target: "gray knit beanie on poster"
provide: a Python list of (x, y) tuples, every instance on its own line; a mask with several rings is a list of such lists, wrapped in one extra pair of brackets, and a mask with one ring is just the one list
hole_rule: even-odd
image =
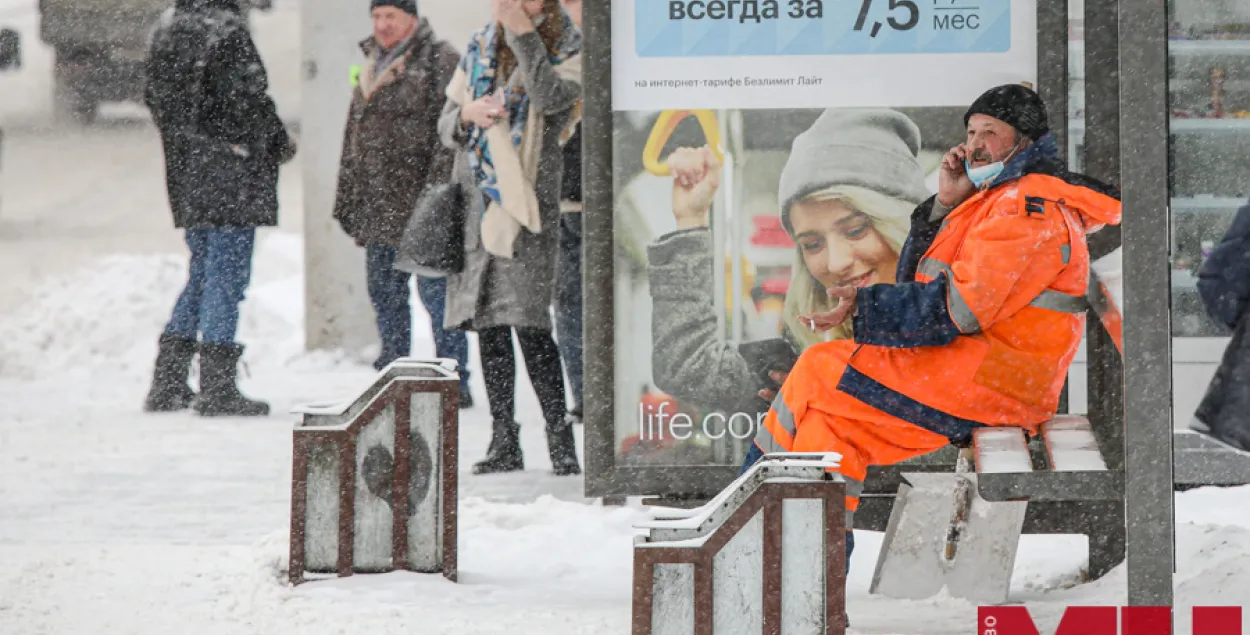
[(787, 231), (792, 233), (789, 217), (791, 205), (810, 195), (833, 186), (844, 185), (863, 187), (891, 197), (918, 205), (932, 196), (925, 183), (925, 174), (917, 158), (921, 144), (920, 130), (912, 120), (898, 111), (886, 109), (827, 109), (810, 128), (795, 138), (790, 155), (782, 172), (779, 187), (779, 201), (782, 221)]

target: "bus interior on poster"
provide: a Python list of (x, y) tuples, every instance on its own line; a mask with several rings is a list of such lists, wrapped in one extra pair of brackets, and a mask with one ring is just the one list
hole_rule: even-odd
[[(691, 361), (677, 358), (653, 338), (653, 324), (659, 320), (715, 319), (715, 333), (707, 341), (684, 342), (680, 349), (698, 356), (737, 348), (742, 344), (786, 337), (786, 300), (797, 267), (804, 267), (798, 248), (780, 221), (779, 183), (788, 163), (801, 168), (803, 150), (792, 152), (795, 139), (806, 132), (817, 134), (815, 124), (826, 112), (889, 111), (914, 125), (919, 143), (915, 155), (924, 182), (915, 186), (936, 193), (938, 164), (943, 154), (964, 139), (963, 109), (951, 107), (881, 109), (797, 109), (690, 111), (620, 111), (614, 113), (614, 202), (615, 450), (619, 466), (740, 465), (759, 422), (760, 405), (745, 407), (699, 398), (700, 388), (671, 384), (683, 381), (681, 369), (655, 367)], [(648, 247), (677, 230), (673, 207), (674, 177), (649, 171), (643, 158), (649, 142), (663, 144), (658, 159), (664, 162), (679, 147), (699, 147), (718, 137), (724, 154), (721, 180), (708, 222), (712, 251), (699, 261), (711, 290), (705, 309), (673, 316), (655, 312), (648, 269)], [(846, 161), (855, 161), (854, 141), (836, 150)], [(891, 215), (909, 214), (914, 204), (892, 205)], [(666, 121), (675, 115), (682, 118), (665, 140)], [(895, 233), (888, 241), (896, 259), (902, 239)], [(708, 330), (691, 324), (690, 332)], [(699, 384), (715, 381), (703, 376)]]

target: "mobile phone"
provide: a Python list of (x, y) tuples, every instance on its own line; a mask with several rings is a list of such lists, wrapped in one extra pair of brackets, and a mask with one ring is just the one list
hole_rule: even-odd
[(798, 360), (798, 354), (790, 343), (783, 338), (774, 338), (765, 340), (754, 341), (741, 344), (738, 349), (750, 368), (767, 388), (774, 390), (780, 389), (780, 385), (768, 374), (773, 371), (789, 372)]

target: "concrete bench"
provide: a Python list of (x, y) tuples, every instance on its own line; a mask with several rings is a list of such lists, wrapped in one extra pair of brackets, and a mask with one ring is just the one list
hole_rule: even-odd
[[(896, 495), (870, 592), (898, 598), (917, 599), (934, 596), (944, 588), (953, 596), (985, 604), (1006, 602), (1020, 537), (1024, 531), (1029, 504), (1122, 501), (1123, 492), (1122, 473), (1108, 470), (1091, 426), (1083, 416), (1062, 415), (1042, 425), (1043, 457), (1033, 457), (1023, 428), (989, 427), (976, 430), (970, 447), (962, 449), (956, 473), (926, 472), (906, 473)], [(1096, 551), (1091, 545), (1091, 563)]]
[(776, 635), (845, 634), (845, 483), (835, 470), (841, 457), (834, 454), (772, 454), (765, 457), (706, 504), (693, 509), (661, 508), (653, 511), (652, 518), (637, 525), (647, 533), (635, 539), (634, 558), (633, 635), (725, 635), (771, 633)]

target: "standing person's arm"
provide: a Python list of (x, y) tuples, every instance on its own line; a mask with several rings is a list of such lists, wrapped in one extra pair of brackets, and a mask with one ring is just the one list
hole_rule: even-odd
[(561, 77), (548, 59), (547, 49), (537, 31), (531, 31), (523, 34), (515, 35), (509, 32), (507, 38), (509, 47), (515, 52), (522, 78), (532, 105), (545, 115), (551, 115), (564, 112), (573, 107), (582, 96), (582, 87), (580, 81)]
[[(444, 105), (438, 124), (439, 137), (445, 147), (455, 150), (467, 149), (471, 126), (489, 127), (495, 124), (506, 115), (506, 110), (484, 98), (462, 104), (449, 96)], [(461, 92), (468, 94), (466, 89), (462, 84), (468, 81), (464, 67), (467, 60), (462, 60), (460, 65), (454, 73), (447, 91), (460, 97)]]
[[(443, 105), (443, 116), (447, 111), (447, 106), (452, 103), (446, 99), (446, 92), (459, 67), (460, 57), (453, 47), (444, 43), (439, 45), (430, 72), (434, 73), (433, 90), (425, 99), (430, 109)], [(430, 174), (439, 179), (449, 178), (453, 168), (456, 152), (464, 142), (449, 144), (443, 133), (443, 118), (441, 114), (434, 124), (434, 138), (430, 148)]]
[(545, 115), (551, 115), (567, 111), (575, 105), (582, 96), (580, 78), (567, 78), (558, 73), (549, 60), (547, 47), (536, 30), (530, 17), (523, 12), (521, 0), (494, 0), (494, 16), (504, 27), (507, 44), (516, 56), (518, 68), (532, 106)]
[(234, 111), (232, 120), (246, 127), (241, 136), (254, 146), (265, 151), (278, 163), (284, 163), (294, 158), (295, 146), (278, 114), (276, 105), (268, 93), (269, 85), (264, 63), (250, 35), (245, 28), (233, 29), (223, 44), (223, 61), (226, 66), (221, 77), (226, 93), (222, 102), (229, 104)]

